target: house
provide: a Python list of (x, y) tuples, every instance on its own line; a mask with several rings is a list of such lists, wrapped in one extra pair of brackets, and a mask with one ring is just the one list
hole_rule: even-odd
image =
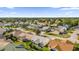
[(51, 28), (51, 32), (54, 32), (56, 30), (53, 28)]
[(51, 33), (55, 34), (59, 34), (61, 32), (58, 31), (58, 27), (55, 27), (51, 28)]
[(3, 34), (6, 30), (7, 29), (0, 28), (0, 34)]
[(59, 34), (60, 32), (56, 30), (50, 33), (54, 34)]
[(74, 45), (70, 42), (67, 40), (63, 41), (65, 40), (51, 40), (48, 45), (49, 48), (52, 49), (56, 49), (60, 51), (72, 51), (74, 47)]
[(43, 31), (41, 31), (40, 35), (43, 36), (45, 32)]
[(47, 26), (45, 26), (40, 29), (41, 31), (45, 31), (49, 29), (49, 27)]
[(38, 28), (38, 26), (34, 24), (31, 24), (27, 26), (27, 28), (32, 29)]
[(4, 24), (4, 26), (9, 26), (13, 24), (10, 23), (6, 23), (8, 24)]
[(13, 35), (22, 39), (22, 40), (25, 39), (31, 40), (29, 39), (31, 39), (33, 35), (36, 35), (32, 32), (28, 32), (26, 33), (20, 30), (16, 30), (12, 32)]
[(33, 26), (27, 26), (27, 28), (31, 29), (35, 29), (34, 28)]
[(58, 30), (60, 33), (61, 34), (65, 34), (68, 27), (66, 26), (58, 26)]
[(30, 39), (34, 36), (30, 34), (26, 34), (25, 37), (22, 38), (25, 39), (32, 40)]
[(5, 39), (0, 39), (0, 51), (7, 45), (10, 43), (4, 40)]
[(60, 42), (58, 46), (59, 50), (62, 51), (72, 51), (74, 47), (75, 46), (71, 43), (67, 42)]
[(0, 39), (3, 39), (4, 38), (3, 34), (6, 30), (7, 29), (0, 28)]
[(37, 44), (40, 44), (42, 47), (46, 45), (47, 44), (49, 44), (47, 43), (51, 40), (46, 37), (38, 36), (34, 35), (31, 39), (31, 41)]
[(15, 36), (21, 37), (26, 36), (26, 33), (19, 30), (16, 30), (11, 33)]
[(45, 26), (47, 24), (40, 22), (39, 21), (38, 25), (43, 26)]
[(0, 22), (0, 26), (4, 26), (4, 23)]
[(57, 44), (58, 46), (58, 41), (54, 40), (51, 40), (48, 45), (49, 48), (52, 49), (56, 48)]
[(5, 46), (1, 45), (3, 46), (2, 48), (0, 45), (0, 51), (25, 51), (27, 50), (23, 47), (19, 46), (18, 47), (13, 43), (6, 42), (4, 45)]
[(74, 25), (73, 29), (78, 29), (79, 31), (79, 25), (75, 26)]

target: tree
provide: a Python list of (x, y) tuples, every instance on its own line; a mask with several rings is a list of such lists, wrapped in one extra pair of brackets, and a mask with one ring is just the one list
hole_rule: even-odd
[(36, 31), (37, 36), (38, 35), (39, 35), (41, 31), (38, 29)]

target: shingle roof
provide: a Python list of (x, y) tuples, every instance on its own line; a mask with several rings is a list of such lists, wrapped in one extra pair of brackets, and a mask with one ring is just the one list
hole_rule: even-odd
[(51, 49), (56, 48), (61, 51), (72, 51), (74, 46), (73, 44), (67, 41), (61, 40), (62, 41), (53, 40), (49, 42), (48, 47)]

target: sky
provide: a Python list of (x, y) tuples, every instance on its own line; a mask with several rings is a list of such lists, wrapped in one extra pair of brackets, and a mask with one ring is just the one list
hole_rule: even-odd
[(0, 7), (0, 17), (79, 17), (79, 7)]

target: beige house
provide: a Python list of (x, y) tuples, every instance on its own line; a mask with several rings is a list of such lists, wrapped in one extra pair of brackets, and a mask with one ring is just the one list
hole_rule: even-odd
[(30, 39), (33, 37), (34, 33), (30, 34), (31, 33), (26, 33), (22, 31), (18, 30), (16, 30), (12, 32), (13, 35), (20, 38), (25, 39), (25, 38)]
[(74, 45), (70, 42), (67, 40), (66, 41), (62, 40), (51, 40), (48, 45), (49, 48), (52, 49), (56, 48), (57, 50), (62, 51), (72, 51), (74, 47)]

